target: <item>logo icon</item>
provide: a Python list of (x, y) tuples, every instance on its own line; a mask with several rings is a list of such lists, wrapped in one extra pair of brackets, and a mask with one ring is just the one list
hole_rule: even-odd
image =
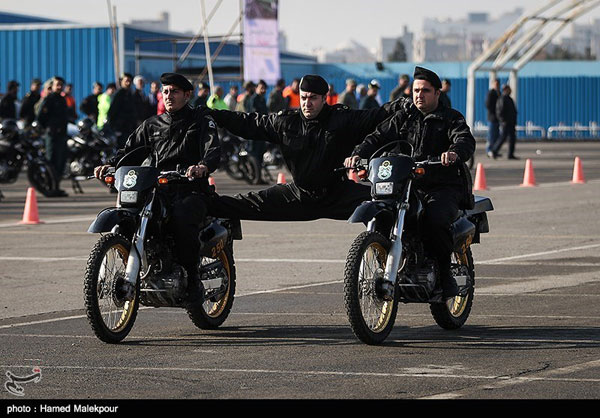
[(32, 370), (33, 372), (32, 374), (25, 376), (18, 376), (9, 371), (5, 373), (8, 378), (4, 385), (6, 390), (10, 393), (16, 396), (24, 396), (24, 389), (22, 385), (28, 383), (32, 382), (37, 383), (41, 380), (41, 370), (38, 366)]
[(134, 170), (130, 170), (126, 175), (124, 178), (123, 183), (124, 187), (130, 188), (135, 186), (137, 182), (137, 175), (135, 171)]
[(382, 180), (385, 180), (391, 177), (392, 171), (392, 167), (393, 167), (390, 162), (391, 161), (386, 160), (379, 166), (378, 171), (378, 178)]

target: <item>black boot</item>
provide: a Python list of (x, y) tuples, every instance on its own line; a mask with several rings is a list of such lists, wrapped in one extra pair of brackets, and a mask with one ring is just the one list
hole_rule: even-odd
[(204, 301), (204, 287), (197, 272), (188, 273), (188, 280), (187, 297), (185, 303), (186, 307), (197, 306), (201, 305)]
[(440, 275), (442, 287), (442, 296), (444, 300), (451, 299), (459, 294), (459, 289), (455, 279), (449, 272)]

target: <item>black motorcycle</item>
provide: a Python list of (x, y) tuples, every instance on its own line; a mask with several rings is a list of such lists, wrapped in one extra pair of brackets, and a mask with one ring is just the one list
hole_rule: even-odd
[(23, 167), (26, 166), (28, 180), (34, 188), (45, 196), (51, 196), (56, 187), (56, 183), (53, 171), (43, 155), (44, 143), (41, 131), (35, 122), (31, 127), (21, 131), (15, 121), (11, 119), (4, 119), (0, 124), (0, 183), (14, 183), (17, 179)]
[(64, 177), (71, 180), (73, 191), (76, 193), (84, 193), (79, 181), (87, 180), (93, 173), (95, 167), (103, 165), (113, 156), (117, 149), (117, 141), (115, 136), (108, 135), (97, 130), (91, 119), (86, 118), (81, 120), (77, 123), (78, 133), (67, 140), (68, 154)]
[(348, 222), (354, 223), (363, 222), (368, 228), (354, 240), (350, 248), (345, 265), (344, 289), (346, 309), (351, 327), (357, 338), (368, 344), (381, 344), (393, 328), (399, 303), (428, 303), (435, 322), (444, 329), (457, 329), (465, 323), (470, 313), (474, 297), (475, 275), (471, 244), (480, 242), (480, 234), (489, 231), (486, 211), (493, 210), (491, 200), (485, 197), (475, 196), (474, 208), (462, 211), (451, 227), (454, 240), (451, 268), (451, 272), (459, 287), (459, 296), (444, 301), (436, 261), (426, 254), (422, 238), (421, 216), (424, 206), (412, 188), (414, 179), (424, 175), (430, 167), (441, 162), (437, 161), (415, 161), (412, 157), (412, 147), (404, 142), (409, 148), (406, 152), (378, 157), (386, 146), (375, 152), (369, 161), (361, 161), (359, 177), (367, 176), (371, 183), (372, 200), (365, 202), (356, 209)]
[(199, 236), (201, 244), (198, 266), (204, 289), (203, 299), (191, 304), (187, 302), (187, 272), (178, 262), (173, 237), (165, 226), (170, 216), (169, 206), (164, 197), (163, 189), (166, 185), (191, 181), (179, 171), (162, 172), (152, 166), (129, 166), (126, 161), (136, 153), (145, 151), (138, 148), (121, 159), (116, 170), (106, 176), (105, 182), (114, 184), (118, 192), (117, 207), (104, 209), (90, 226), (88, 232), (105, 233), (97, 242), (90, 254), (84, 279), (85, 306), (88, 319), (95, 334), (101, 340), (108, 343), (118, 343), (127, 336), (135, 321), (139, 305), (155, 307), (184, 307), (193, 323), (201, 329), (214, 329), (221, 325), (230, 313), (234, 298), (236, 279), (232, 240), (242, 238), (240, 223), (223, 219), (207, 218)]

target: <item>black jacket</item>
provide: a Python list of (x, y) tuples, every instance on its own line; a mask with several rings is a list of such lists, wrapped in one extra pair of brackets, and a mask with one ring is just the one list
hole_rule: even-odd
[(344, 159), (350, 155), (354, 147), (382, 121), (388, 116), (392, 106), (388, 106), (370, 110), (352, 110), (341, 104), (330, 106), (326, 104), (316, 119), (307, 120), (299, 109), (281, 111), (275, 114), (263, 115), (255, 113), (232, 112), (223, 110), (212, 112), (216, 123), (234, 134), (246, 138), (271, 142), (279, 145), (286, 165), (291, 173), (296, 185), (306, 190), (322, 190), (342, 181), (345, 173), (333, 171), (343, 166)]
[[(353, 154), (367, 159), (376, 151), (387, 143), (399, 140), (407, 141), (414, 147), (414, 159), (421, 160), (439, 157), (443, 153), (447, 151), (454, 151), (459, 157), (463, 164), (447, 166), (431, 166), (427, 171), (427, 175), (416, 182), (418, 187), (429, 188), (439, 185), (457, 185), (466, 187), (465, 196), (470, 200), (471, 179), (468, 170), (464, 164), (473, 154), (475, 147), (475, 140), (462, 114), (454, 109), (450, 109), (440, 104), (435, 111), (424, 116), (413, 103), (407, 99), (401, 99), (395, 103), (397, 110), (392, 117), (381, 123), (373, 133), (366, 137), (364, 141), (355, 148)], [(464, 202), (467, 207), (469, 202)]]
[(0, 119), (6, 118), (7, 119), (16, 119), (17, 117), (16, 112), (16, 108), (15, 104), (16, 98), (11, 94), (7, 94), (0, 99)]
[(80, 110), (87, 116), (92, 117), (94, 121), (97, 121), (98, 115), (98, 95), (92, 94), (83, 99), (80, 105)]
[(26, 125), (30, 125), (35, 119), (35, 111), (34, 107), (37, 102), (41, 99), (40, 93), (36, 91), (36, 92), (29, 91), (24, 98), (22, 104), (20, 111), (19, 118), (23, 119)]
[(485, 105), (487, 110), (487, 120), (490, 122), (498, 122), (498, 119), (496, 115), (496, 103), (500, 95), (498, 91), (494, 89), (488, 91), (485, 101)]
[(66, 135), (67, 129), (67, 125), (70, 119), (70, 112), (65, 99), (60, 93), (49, 93), (43, 100), (40, 107), (37, 119), (41, 126), (48, 129), (51, 136), (60, 135)]
[(513, 99), (508, 95), (504, 94), (497, 100), (495, 109), (496, 113), (496, 116), (499, 122), (504, 125), (516, 126), (517, 118), (517, 112)]
[(135, 107), (135, 102), (133, 93), (130, 89), (120, 88), (115, 94), (112, 99), (108, 115), (109, 126), (115, 131), (123, 134), (128, 135), (134, 130), (137, 125), (137, 115)]
[[(152, 150), (152, 156), (158, 155), (157, 167), (161, 170), (175, 170), (178, 164), (183, 169), (195, 164), (205, 164), (211, 173), (218, 168), (220, 160), (220, 145), (215, 123), (206, 108), (193, 108), (186, 106), (175, 113), (166, 113), (148, 118), (129, 136), (124, 148), (119, 150), (116, 155), (108, 163), (113, 166), (127, 153), (141, 146), (149, 146)], [(206, 187), (208, 183), (207, 178), (202, 178), (202, 182)], [(140, 165), (143, 161), (132, 162)]]

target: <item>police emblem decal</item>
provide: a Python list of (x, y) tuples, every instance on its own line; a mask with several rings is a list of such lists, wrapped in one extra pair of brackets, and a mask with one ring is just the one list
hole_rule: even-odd
[(392, 167), (393, 167), (390, 162), (390, 161), (385, 160), (382, 164), (378, 169), (378, 178), (382, 180), (389, 179), (387, 178), (391, 177), (392, 171)]
[(130, 188), (135, 186), (137, 182), (137, 176), (135, 171), (134, 170), (130, 170), (126, 175), (124, 178), (123, 183), (124, 187)]

